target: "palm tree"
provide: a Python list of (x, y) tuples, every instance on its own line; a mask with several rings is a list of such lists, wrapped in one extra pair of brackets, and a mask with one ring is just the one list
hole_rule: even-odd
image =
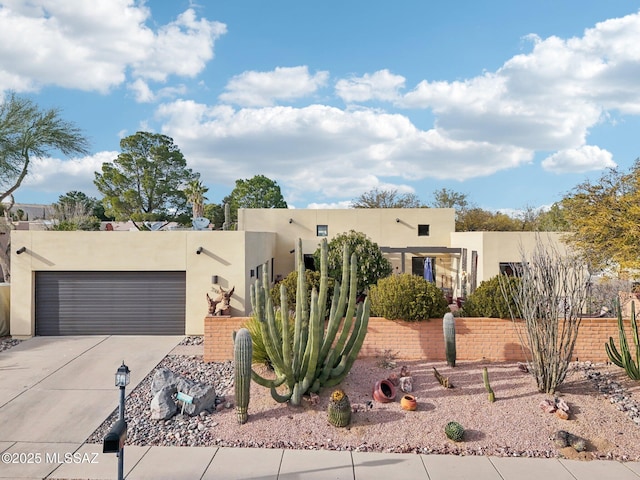
[(204, 215), (204, 201), (208, 199), (203, 195), (208, 191), (208, 187), (204, 186), (199, 179), (190, 181), (184, 191), (188, 201), (192, 204), (192, 218), (203, 217)]

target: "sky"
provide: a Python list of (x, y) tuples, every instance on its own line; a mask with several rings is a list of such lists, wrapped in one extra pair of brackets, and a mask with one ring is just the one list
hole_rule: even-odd
[(596, 181), (608, 168), (628, 169), (639, 155), (640, 99), (640, 1), (619, 0), (538, 0), (531, 2), (500, 0), (447, 2), (362, 0), (309, 2), (297, 0), (172, 1), (158, 0), (0, 0), (0, 97), (11, 91), (29, 98), (43, 108), (59, 108), (63, 118), (78, 125), (90, 141), (90, 155), (69, 159), (56, 152), (33, 160), (30, 173), (14, 197), (18, 203), (51, 203), (73, 189), (101, 198), (93, 183), (95, 172), (118, 156), (120, 139), (142, 130), (169, 135), (206, 186), (208, 202), (218, 203), (232, 191), (236, 180), (264, 174), (278, 183), (290, 208), (344, 208), (362, 193), (376, 188), (416, 194), (425, 204), (433, 201), (433, 192), (444, 188), (465, 194), (474, 205), (493, 211), (549, 206), (586, 180)]

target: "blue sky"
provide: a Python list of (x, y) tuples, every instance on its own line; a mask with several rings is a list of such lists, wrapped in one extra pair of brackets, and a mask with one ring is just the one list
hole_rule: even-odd
[(15, 196), (18, 203), (50, 203), (72, 189), (99, 196), (93, 184), (94, 172), (118, 155), (120, 139), (142, 129), (170, 135), (209, 188), (208, 200), (217, 203), (233, 189), (235, 179), (263, 174), (277, 181), (291, 207), (344, 207), (360, 194), (375, 187), (414, 193), (425, 202), (433, 201), (433, 192), (445, 187), (466, 194), (478, 207), (494, 210), (550, 205), (586, 179), (597, 179), (607, 167), (628, 168), (640, 154), (637, 141), (640, 124), (640, 2), (581, 0), (518, 2), (512, 0), (445, 2), (412, 1), (248, 1), (220, 2), (96, 0), (0, 0), (0, 95), (11, 90), (34, 99), (41, 107), (60, 107), (64, 118), (76, 122), (91, 140), (91, 153), (87, 157), (70, 159), (55, 155), (34, 160), (32, 172)]

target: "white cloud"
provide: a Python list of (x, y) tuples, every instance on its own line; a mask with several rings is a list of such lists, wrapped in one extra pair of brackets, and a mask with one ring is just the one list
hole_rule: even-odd
[(417, 180), (429, 177), (460, 180), (493, 173), (532, 160), (532, 152), (525, 149), (482, 142), (453, 140), (444, 136), (437, 130), (421, 131), (405, 116), (364, 109), (349, 111), (322, 105), (312, 105), (302, 108), (285, 107), (249, 108), (236, 110), (228, 106), (208, 106), (190, 101), (176, 101), (159, 106), (156, 118), (163, 123), (162, 132), (174, 138), (194, 169), (202, 173), (203, 177), (231, 184), (236, 179), (261, 173), (277, 180), (289, 190), (293, 199), (310, 192), (336, 198), (353, 198), (376, 186), (395, 184), (398, 179)]
[(98, 191), (93, 183), (95, 177), (94, 173), (101, 171), (103, 162), (112, 162), (120, 152), (104, 151), (93, 155), (65, 160), (50, 157), (32, 159), (29, 172), (22, 186), (45, 192), (66, 192), (75, 190), (82, 191), (92, 196)]
[[(640, 52), (634, 46), (640, 44), (640, 13), (605, 21), (585, 31), (583, 36), (566, 39), (551, 37), (543, 39), (533, 35), (529, 37), (533, 44), (532, 52), (511, 57), (498, 71), (460, 81), (422, 81), (395, 104), (402, 107), (431, 109), (436, 117), (436, 127), (442, 135), (455, 140), (468, 140), (535, 150), (565, 150), (578, 149), (586, 145), (589, 129), (605, 119), (609, 110), (617, 110), (623, 113), (640, 114), (640, 91), (637, 87), (637, 79), (640, 74)], [(576, 164), (577, 171), (583, 171), (581, 164)], [(600, 160), (600, 165), (609, 164)], [(598, 162), (592, 162), (595, 169)]]
[[(126, 0), (112, 0), (108, 2), (89, 2), (82, 0), (67, 0), (63, 2), (53, 2), (46, 0), (33, 0), (29, 3), (4, 0), (0, 9), (0, 90), (34, 91), (46, 85), (105, 93), (124, 82), (130, 69), (134, 79), (165, 81), (169, 75), (192, 77), (201, 72), (213, 55), (214, 41), (227, 30), (224, 24), (196, 18), (194, 11), (189, 8), (174, 21), (154, 31), (145, 24), (151, 19), (150, 10), (141, 2)], [(147, 99), (149, 95), (142, 95), (141, 99)]]
[(139, 78), (132, 82), (126, 87), (133, 92), (136, 102), (141, 103), (149, 103), (155, 101), (155, 96), (149, 86), (147, 82), (140, 78)]
[(320, 71), (314, 75), (310, 75), (307, 65), (296, 67), (277, 67), (274, 71), (264, 72), (248, 71), (232, 78), (225, 87), (226, 92), (220, 95), (219, 99), (223, 102), (252, 107), (259, 106), (270, 106), (281, 100), (293, 100), (307, 96), (314, 93), (320, 88), (326, 85), (329, 75), (327, 71)]
[(372, 100), (395, 101), (399, 96), (399, 90), (405, 87), (405, 77), (392, 74), (389, 70), (385, 69), (370, 74), (366, 74), (361, 77), (354, 77), (347, 79), (341, 79), (336, 84), (336, 94), (346, 102), (363, 102)]
[(606, 150), (600, 149), (598, 146), (586, 145), (576, 149), (562, 150), (551, 155), (542, 161), (542, 165), (544, 169), (555, 173), (581, 173), (590, 171), (616, 167), (616, 163), (612, 159), (612, 154)]
[(351, 201), (338, 201), (340, 202), (320, 203), (311, 203), (307, 205), (306, 209), (346, 209), (351, 208)]

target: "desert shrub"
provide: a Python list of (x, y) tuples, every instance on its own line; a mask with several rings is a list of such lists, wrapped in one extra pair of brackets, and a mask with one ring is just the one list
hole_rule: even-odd
[[(253, 350), (252, 364), (263, 364), (271, 367), (272, 363), (264, 345), (260, 321), (259, 321), (253, 313), (249, 320), (244, 323), (242, 327), (247, 328), (251, 334)], [(280, 311), (276, 311), (276, 324), (281, 336), (282, 332), (282, 321)], [(291, 345), (293, 345), (294, 322), (296, 321), (291, 316), (289, 321)]]
[(430, 282), (419, 276), (408, 274), (399, 274), (380, 279), (377, 284), (370, 288), (369, 295), (371, 302), (371, 311), (372, 315), (394, 320), (398, 319), (409, 321), (414, 321), (432, 318), (441, 318), (448, 310), (448, 305), (443, 293), (434, 283)]
[[(341, 282), (342, 274), (342, 269), (343, 249), (345, 244), (348, 245), (350, 254), (355, 253), (357, 260), (357, 288), (358, 292), (364, 292), (370, 285), (374, 285), (380, 279), (389, 276), (392, 272), (393, 268), (388, 259), (384, 257), (382, 252), (377, 244), (371, 240), (363, 233), (352, 230), (347, 233), (342, 233), (335, 236), (328, 244), (328, 276)], [(320, 248), (318, 248), (314, 254), (314, 261), (316, 266), (320, 266)]]
[[(464, 304), (463, 311), (465, 316), (472, 317), (507, 318), (511, 318), (510, 307), (512, 312), (518, 312), (515, 299), (511, 298), (508, 303), (502, 292), (500, 284), (500, 278), (496, 276), (488, 280), (481, 282), (480, 286), (471, 294), (467, 298)], [(514, 292), (516, 290), (521, 280), (517, 277), (509, 277), (503, 276), (502, 281), (507, 281)]]
[[(289, 311), (295, 311), (296, 305), (297, 284), (298, 274), (296, 270), (287, 275), (284, 279), (274, 285), (270, 292), (271, 298), (275, 307), (280, 308), (280, 286), (285, 285), (287, 292), (287, 300)], [(311, 293), (313, 289), (319, 290), (320, 280), (320, 272), (306, 270), (305, 273), (307, 289), (307, 304), (310, 304), (311, 297)], [(327, 314), (329, 311), (335, 282), (331, 277), (328, 280), (327, 305)]]

